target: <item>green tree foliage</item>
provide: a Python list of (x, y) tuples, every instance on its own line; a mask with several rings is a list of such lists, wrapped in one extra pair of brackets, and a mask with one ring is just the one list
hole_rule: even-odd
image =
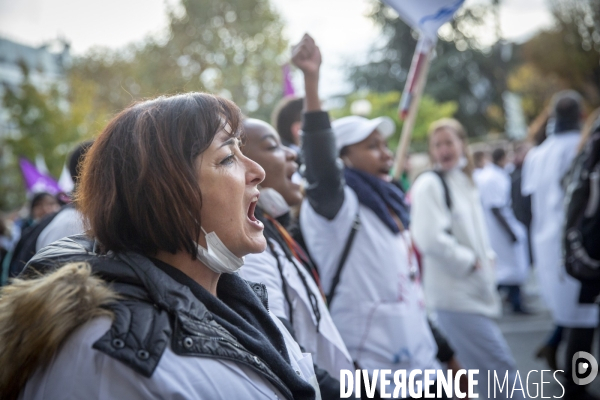
[(533, 116), (540, 112), (553, 92), (563, 89), (574, 89), (580, 92), (592, 107), (600, 106), (600, 0), (553, 0), (549, 3), (554, 19), (554, 26), (540, 32), (522, 46), (522, 54), (526, 65), (512, 74), (510, 83), (514, 90), (519, 91), (530, 105), (529, 114)]
[(564, 81), (554, 74), (544, 75), (536, 66), (531, 63), (526, 63), (513, 70), (509, 75), (507, 83), (510, 90), (521, 95), (522, 99), (522, 107), (527, 120), (532, 121), (548, 106), (549, 100), (553, 94), (568, 87)]
[(47, 91), (42, 91), (32, 84), (27, 66), (21, 65), (24, 78), (21, 84), (15, 88), (5, 85), (2, 101), (3, 108), (8, 111), (9, 120), (14, 129), (0, 134), (0, 143), (2, 147), (2, 178), (0, 182), (0, 208), (5, 210), (17, 207), (25, 200), (25, 192), (18, 164), (18, 157), (23, 156), (33, 161), (38, 154), (43, 156), (51, 174), (55, 177), (59, 176), (68, 154), (77, 143), (92, 136), (99, 124), (96, 118), (98, 111), (93, 109), (93, 87), (88, 83), (73, 79), (65, 92), (64, 83), (50, 86)]
[(76, 58), (68, 75), (65, 87), (53, 86), (47, 91), (40, 91), (31, 83), (26, 70), (24, 83), (15, 89), (6, 88), (2, 107), (10, 112), (10, 119), (15, 129), (1, 134), (2, 148), (2, 175), (0, 179), (0, 209), (11, 209), (23, 203), (25, 194), (17, 163), (17, 156), (22, 155), (32, 159), (38, 154), (44, 155), (52, 175), (58, 176), (67, 154), (75, 143), (98, 134), (110, 116), (139, 99), (189, 91), (205, 91), (231, 98), (247, 114), (267, 120), (274, 105), (282, 95), (280, 64), (288, 43), (281, 36), (283, 25), (279, 16), (271, 7), (269, 0), (240, 0), (233, 2), (214, 0), (181, 0), (180, 4), (169, 12), (169, 28), (163, 37), (150, 38), (121, 50), (96, 49), (81, 57)]
[[(367, 101), (370, 106), (370, 112), (363, 116), (369, 118), (373, 118), (381, 116), (386, 116), (391, 118), (396, 124), (396, 132), (389, 138), (388, 142), (391, 149), (395, 151), (398, 145), (403, 124), (398, 118), (398, 106), (401, 96), (401, 92), (397, 91), (378, 93), (380, 92), (355, 93), (346, 97), (344, 106), (331, 111), (332, 117), (337, 118), (352, 115), (352, 104), (356, 101)], [(457, 103), (452, 101), (441, 103), (436, 101), (431, 97), (426, 95), (422, 97), (416, 122), (412, 136), (412, 140), (413, 146), (420, 149), (425, 147), (428, 129), (430, 124), (439, 118), (450, 117), (455, 114), (458, 108)]]
[[(503, 118), (490, 118), (490, 110), (498, 109), (502, 105), (501, 94), (505, 89), (504, 78), (506, 69), (516, 62), (511, 44), (498, 44), (490, 48), (484, 48), (477, 38), (491, 14), (489, 5), (477, 4), (468, 8), (461, 9), (452, 22), (441, 30), (440, 37), (436, 47), (436, 58), (432, 61), (425, 92), (438, 102), (456, 101), (459, 105), (455, 116), (464, 124), (471, 135), (485, 134), (491, 128), (502, 129)], [(386, 42), (382, 47), (373, 50), (372, 59), (377, 60), (363, 65), (354, 66), (350, 69), (349, 78), (357, 88), (382, 92), (392, 90), (399, 91), (403, 90), (416, 44), (416, 34), (399, 18), (395, 12), (380, 2), (375, 2), (370, 17), (381, 26)]]
[(247, 113), (268, 119), (272, 106), (281, 96), (281, 79), (280, 60), (287, 47), (287, 43), (281, 36), (283, 25), (279, 16), (272, 8), (268, 0), (240, 0), (232, 3), (216, 0), (182, 0), (180, 8), (170, 11), (169, 33), (163, 39), (148, 39), (143, 43), (131, 46), (123, 51), (98, 50), (76, 61), (73, 73), (82, 78), (95, 82), (99, 89), (96, 101), (107, 109), (118, 110), (137, 99), (187, 91), (206, 91), (230, 98)]

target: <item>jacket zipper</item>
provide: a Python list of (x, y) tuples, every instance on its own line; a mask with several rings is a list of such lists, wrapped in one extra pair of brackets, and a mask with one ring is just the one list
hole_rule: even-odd
[[(271, 373), (270, 375), (266, 373), (252, 364), (235, 358), (231, 358), (219, 356), (213, 356), (216, 358), (230, 359), (231, 360), (248, 366), (257, 372), (262, 375), (270, 382), (277, 387), (280, 392), (285, 396), (291, 400), (293, 400), (293, 396), (289, 388), (267, 367)], [(215, 341), (219, 341), (226, 342), (231, 344), (238, 349), (241, 349), (240, 345), (225, 338), (221, 337), (211, 337), (208, 339)], [(268, 366), (265, 362), (256, 356), (252, 355), (252, 357), (256, 357), (263, 365)], [(243, 349), (246, 353), (251, 354), (247, 350)], [(289, 396), (287, 395), (289, 392)]]

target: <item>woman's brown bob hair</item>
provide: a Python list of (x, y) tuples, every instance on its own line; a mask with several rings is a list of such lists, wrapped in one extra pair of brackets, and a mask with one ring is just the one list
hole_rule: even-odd
[(99, 241), (103, 250), (117, 252), (131, 250), (151, 256), (161, 249), (173, 253), (183, 249), (195, 258), (197, 253), (195, 242), (200, 236), (202, 197), (195, 162), (196, 158), (209, 147), (218, 132), (225, 129), (233, 136), (239, 135), (240, 110), (234, 103), (219, 97), (202, 93), (189, 93), (135, 103), (114, 117), (95, 141), (84, 161), (76, 197), (76, 205), (83, 215), (90, 235)]

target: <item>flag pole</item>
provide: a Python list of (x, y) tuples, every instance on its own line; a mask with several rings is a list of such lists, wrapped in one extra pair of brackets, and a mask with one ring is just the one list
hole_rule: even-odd
[(393, 171), (394, 171), (393, 179), (398, 180), (403, 172), (412, 133), (418, 112), (420, 100), (426, 83), (433, 47), (432, 45), (424, 51), (420, 41), (413, 57), (409, 74), (398, 112), (399, 120), (404, 120), (400, 139), (395, 158)]

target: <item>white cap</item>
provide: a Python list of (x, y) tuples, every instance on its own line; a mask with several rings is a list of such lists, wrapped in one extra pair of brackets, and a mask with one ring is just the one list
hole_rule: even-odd
[(387, 117), (380, 117), (370, 120), (360, 116), (348, 116), (333, 121), (331, 125), (336, 139), (336, 146), (338, 152), (346, 146), (358, 143), (367, 138), (372, 132), (376, 130), (386, 139), (395, 132), (395, 124), (391, 118)]

